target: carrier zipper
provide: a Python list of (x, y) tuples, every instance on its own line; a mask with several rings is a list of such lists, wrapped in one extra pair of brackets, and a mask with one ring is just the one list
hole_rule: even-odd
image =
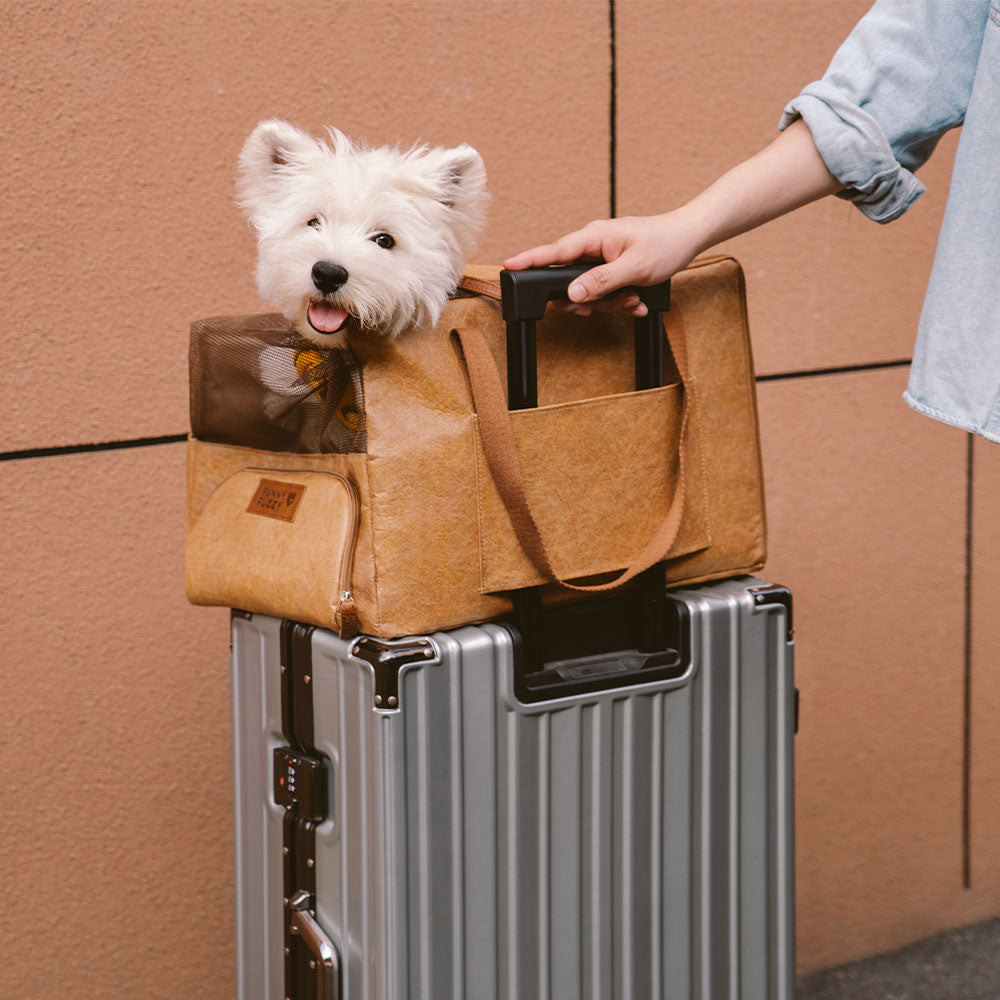
[(352, 639), (359, 633), (359, 624), (356, 606), (351, 589), (355, 550), (359, 533), (360, 513), (360, 495), (355, 483), (345, 477), (340, 477), (345, 484), (351, 497), (351, 507), (352, 517), (350, 529), (351, 542), (343, 554), (340, 569), (340, 598), (338, 608), (339, 634), (342, 639)]
[(338, 473), (320, 469), (296, 469), (251, 467), (246, 470), (254, 473), (289, 474), (320, 474), (333, 477), (343, 483), (350, 499), (349, 543), (342, 554), (338, 577), (338, 603), (336, 609), (338, 624), (338, 633), (342, 639), (352, 639), (359, 633), (359, 623), (356, 605), (351, 588), (355, 550), (357, 544), (360, 524), (360, 496), (357, 486), (351, 479)]

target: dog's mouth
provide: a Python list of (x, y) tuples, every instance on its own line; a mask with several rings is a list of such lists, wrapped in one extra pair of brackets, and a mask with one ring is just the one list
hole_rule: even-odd
[(307, 312), (307, 319), (313, 330), (321, 334), (334, 334), (343, 328), (349, 318), (349, 312), (325, 300), (319, 299), (312, 299), (309, 304)]

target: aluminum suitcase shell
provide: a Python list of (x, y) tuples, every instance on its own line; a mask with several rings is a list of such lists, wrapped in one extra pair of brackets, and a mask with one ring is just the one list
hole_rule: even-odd
[[(472, 626), (428, 637), (434, 657), (401, 669), (396, 707), (376, 707), (374, 669), (333, 633), (316, 629), (312, 637), (314, 744), (328, 758), (330, 815), (316, 830), (316, 920), (329, 936), (340, 960), (336, 995), (343, 1000), (651, 1000), (792, 1000), (794, 987), (793, 772), (794, 693), (790, 611), (763, 581), (746, 578), (669, 593), (688, 610), (691, 664), (680, 678), (525, 705), (514, 698), (511, 634), (498, 625)], [(237, 998), (249, 1000), (284, 997), (283, 947), (288, 915), (282, 895), (282, 809), (274, 802), (272, 754), (286, 742), (282, 733), (278, 619), (233, 616), (232, 674), (236, 864)]]

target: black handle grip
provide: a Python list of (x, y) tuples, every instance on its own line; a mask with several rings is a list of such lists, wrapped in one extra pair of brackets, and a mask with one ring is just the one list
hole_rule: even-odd
[[(527, 269), (518, 271), (501, 270), (500, 275), (503, 319), (507, 322), (542, 319), (549, 301), (568, 299), (567, 290), (576, 279), (600, 262), (588, 262)], [(666, 281), (652, 286), (629, 286), (614, 293), (636, 292), (651, 314), (669, 309), (670, 293), (670, 282)]]
[[(508, 397), (510, 410), (534, 408), (537, 404), (537, 368), (535, 322), (543, 317), (549, 301), (567, 298), (567, 290), (574, 280), (594, 266), (596, 261), (515, 271), (501, 270), (500, 275), (502, 315), (507, 327)], [(670, 280), (652, 286), (621, 289), (636, 292), (647, 307), (647, 316), (635, 318), (635, 387), (641, 390), (662, 386), (664, 374), (664, 341), (661, 323), (662, 313), (670, 308)]]
[[(596, 264), (596, 262), (500, 272), (502, 314), (507, 330), (507, 376), (508, 404), (511, 411), (537, 407), (537, 359), (535, 323), (542, 318), (550, 301), (568, 298), (567, 291), (572, 282)], [(518, 678), (518, 695), (523, 701), (540, 697), (543, 689), (555, 690), (549, 683), (551, 677), (542, 674), (546, 658), (543, 650), (544, 634), (552, 628), (544, 623), (540, 588), (531, 587), (513, 593), (513, 615), (520, 638), (515, 670)], [(635, 386), (639, 391), (664, 385), (664, 337), (661, 314), (670, 308), (670, 280), (653, 286), (622, 289), (636, 292), (648, 310), (648, 316), (635, 318)], [(639, 647), (645, 650), (662, 650), (664, 641), (664, 609), (666, 597), (662, 570), (654, 567), (639, 578), (638, 586), (643, 599), (637, 603), (642, 608)], [(600, 657), (600, 672), (609, 677), (621, 673), (621, 666), (608, 667), (608, 657)], [(530, 676), (540, 678), (537, 693), (529, 695), (526, 679)], [(624, 675), (634, 673), (630, 665)], [(627, 595), (626, 603), (633, 601), (632, 595)], [(642, 663), (653, 662), (647, 656)], [(569, 682), (561, 676), (560, 684)]]

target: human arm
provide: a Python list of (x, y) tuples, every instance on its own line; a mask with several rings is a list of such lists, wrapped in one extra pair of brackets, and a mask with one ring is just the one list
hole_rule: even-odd
[[(606, 262), (587, 271), (568, 291), (571, 302), (588, 304), (625, 286), (651, 284), (667, 279), (706, 249), (826, 195), (840, 190), (842, 186), (828, 171), (804, 122), (794, 122), (761, 152), (736, 166), (682, 207), (659, 215), (597, 221), (552, 243), (533, 248), (505, 261), (505, 266), (513, 270), (586, 259), (602, 259)], [(646, 309), (633, 294), (614, 303), (632, 315), (643, 315)]]
[[(978, 63), (989, 6), (988, 0), (878, 0), (837, 52), (823, 79), (810, 85), (784, 109), (783, 134), (758, 155), (740, 164), (682, 208), (659, 216), (597, 222), (561, 240), (514, 256), (506, 264), (513, 268), (562, 262), (581, 257), (602, 258), (610, 263), (586, 273), (582, 289), (574, 289), (570, 297), (588, 311), (596, 297), (628, 284), (662, 280), (716, 243), (750, 229), (827, 193), (840, 193), (876, 222), (890, 222), (907, 210), (925, 189), (912, 172), (929, 157), (942, 133), (963, 121)], [(641, 316), (637, 297), (616, 296), (596, 308), (622, 308)]]

